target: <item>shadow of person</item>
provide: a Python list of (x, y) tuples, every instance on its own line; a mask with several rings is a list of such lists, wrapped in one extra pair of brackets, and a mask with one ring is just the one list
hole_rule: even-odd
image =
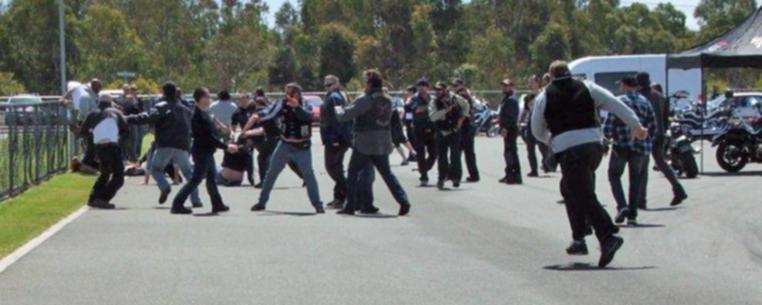
[(655, 269), (656, 267), (652, 266), (630, 267), (607, 267), (603, 268), (587, 263), (573, 262), (573, 263), (553, 265), (542, 267), (546, 270), (557, 271), (633, 271)]
[(734, 173), (724, 172), (705, 172), (701, 174), (699, 175), (701, 176), (716, 177), (729, 177), (750, 176), (758, 176), (762, 175), (762, 171), (748, 171), (744, 172), (738, 172)]
[(214, 217), (219, 216), (219, 214), (214, 212), (208, 212), (204, 213), (197, 213), (191, 214), (195, 217)]
[(678, 207), (664, 207), (660, 208), (650, 208), (642, 211), (647, 212), (660, 212), (673, 211), (678, 209)]
[(663, 224), (651, 224), (639, 223), (636, 225), (619, 225), (619, 228), (626, 229), (633, 229), (654, 228), (662, 228), (666, 226)]
[(296, 212), (278, 211), (266, 210), (265, 212), (260, 215), (265, 216), (293, 216), (297, 217), (314, 216), (318, 215), (317, 213), (311, 212)]
[(377, 214), (358, 214), (354, 216), (361, 218), (378, 219), (391, 219), (398, 218), (398, 215), (385, 214), (379, 213), (375, 213)]

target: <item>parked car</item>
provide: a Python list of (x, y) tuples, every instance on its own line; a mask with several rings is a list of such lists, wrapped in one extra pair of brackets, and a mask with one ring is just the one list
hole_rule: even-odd
[(321, 107), (323, 103), (323, 99), (318, 96), (310, 95), (308, 95), (303, 97), (304, 101), (307, 105), (311, 107), (313, 120), (313, 125), (318, 125), (320, 122)]
[(35, 105), (43, 104), (43, 100), (39, 96), (35, 95), (27, 94), (19, 95), (10, 97), (4, 104), (8, 106), (18, 106), (25, 105), (30, 106), (25, 108), (24, 107), (24, 111), (29, 112), (33, 111)]

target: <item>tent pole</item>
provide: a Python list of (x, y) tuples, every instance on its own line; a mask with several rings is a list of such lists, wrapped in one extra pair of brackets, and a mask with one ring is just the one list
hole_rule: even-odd
[(701, 165), (700, 172), (703, 176), (704, 172), (704, 142), (705, 134), (704, 136), (705, 124), (705, 118), (706, 114), (705, 113), (707, 109), (706, 104), (708, 102), (706, 96), (706, 90), (705, 71), (704, 66), (702, 61), (701, 68), (701, 93), (700, 100), (703, 99), (703, 101), (700, 106), (701, 114), (701, 140), (700, 145), (701, 143), (700, 157)]

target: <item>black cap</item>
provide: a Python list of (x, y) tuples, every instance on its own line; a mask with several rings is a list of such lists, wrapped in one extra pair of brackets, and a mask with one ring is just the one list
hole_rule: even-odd
[(638, 81), (635, 77), (631, 76), (626, 76), (628, 77), (624, 77), (619, 83), (630, 87), (638, 87), (639, 85)]
[(642, 88), (646, 88), (651, 86), (651, 82), (649, 73), (645, 72), (638, 72), (635, 77), (637, 81), (637, 82)]
[(416, 82), (416, 86), (418, 87), (423, 86), (430, 86), (430, 84), (427, 78), (423, 77)]

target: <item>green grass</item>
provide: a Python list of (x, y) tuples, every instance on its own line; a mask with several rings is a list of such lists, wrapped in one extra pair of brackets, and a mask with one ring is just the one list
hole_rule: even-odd
[(41, 233), (46, 229), (84, 205), (95, 179), (93, 176), (84, 176), (77, 174), (67, 173), (55, 177), (50, 180), (30, 189), (19, 196), (0, 203), (0, 257), (3, 257)]

